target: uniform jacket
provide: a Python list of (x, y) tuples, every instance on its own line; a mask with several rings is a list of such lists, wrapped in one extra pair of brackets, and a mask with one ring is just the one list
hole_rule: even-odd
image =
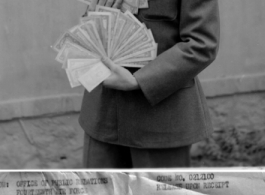
[(100, 86), (91, 93), (85, 91), (79, 120), (80, 124), (88, 135), (101, 141), (128, 146), (142, 148), (164, 148), (177, 147), (191, 144), (199, 141), (210, 135), (212, 131), (212, 126), (205, 98), (199, 81), (197, 75), (210, 64), (215, 58), (218, 50), (219, 34), (219, 16), (217, 0), (149, 0), (149, 8), (140, 10), (138, 15), (138, 19), (146, 24), (152, 31), (155, 39), (158, 44), (158, 57), (143, 68), (139, 69), (130, 69), (138, 82), (141, 89), (133, 91), (122, 91), (110, 89)]

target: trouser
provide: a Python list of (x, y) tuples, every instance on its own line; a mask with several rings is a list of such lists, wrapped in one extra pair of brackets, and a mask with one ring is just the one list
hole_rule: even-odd
[(121, 168), (125, 169), (134, 168), (167, 168), (190, 167), (190, 145), (182, 147), (161, 149), (142, 149), (129, 147), (118, 145), (111, 144), (99, 141), (92, 138), (85, 133), (84, 146), (84, 156), (83, 160), (85, 168)]

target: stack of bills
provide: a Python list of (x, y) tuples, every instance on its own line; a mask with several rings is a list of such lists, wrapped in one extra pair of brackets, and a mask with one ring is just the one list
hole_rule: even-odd
[[(124, 12), (128, 10), (129, 11), (133, 13), (133, 14), (137, 14), (139, 9), (140, 9), (148, 8), (148, 0), (123, 0), (121, 7), (121, 10)], [(90, 5), (92, 0), (77, 0), (84, 3), (88, 5)]]
[(112, 60), (117, 65), (128, 67), (141, 67), (147, 64), (152, 60), (156, 58), (157, 52), (157, 45), (152, 34), (151, 30), (146, 28), (144, 24), (139, 22), (135, 16), (128, 10), (124, 13), (119, 10), (102, 6), (97, 6), (95, 12), (89, 12), (87, 17), (81, 18), (80, 23), (67, 31), (59, 38), (53, 47), (58, 53), (56, 60), (64, 65), (62, 66), (66, 71), (71, 87), (76, 87), (82, 85), (89, 91), (91, 91), (98, 85), (108, 77), (110, 76), (111, 72), (101, 61), (102, 58)]

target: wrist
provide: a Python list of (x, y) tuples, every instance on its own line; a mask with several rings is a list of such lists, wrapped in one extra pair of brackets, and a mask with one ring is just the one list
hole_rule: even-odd
[(132, 84), (132, 90), (136, 90), (140, 88), (138, 83), (135, 77), (132, 77), (131, 86)]

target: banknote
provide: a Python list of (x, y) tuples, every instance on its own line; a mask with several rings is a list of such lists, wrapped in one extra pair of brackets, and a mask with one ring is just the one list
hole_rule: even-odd
[(90, 92), (101, 83), (111, 75), (111, 71), (101, 62), (97, 62), (99, 63), (94, 64), (92, 68), (87, 71), (87, 72), (80, 77), (78, 79), (81, 84), (85, 87), (88, 92)]
[(100, 59), (87, 59), (89, 58), (82, 59), (78, 59), (80, 58), (76, 59), (72, 58), (73, 59), (68, 59), (67, 62), (67, 69), (69, 70), (73, 70), (77, 68), (80, 68), (86, 66), (91, 67), (92, 65), (101, 61)]
[[(124, 47), (122, 48), (121, 46), (118, 57), (125, 57), (123, 56), (126, 55), (137, 48), (147, 44), (151, 41), (151, 38), (149, 34), (147, 29), (146, 28), (142, 28), (138, 33), (134, 35), (135, 37), (136, 38), (131, 41), (126, 43)], [(117, 57), (113, 58), (116, 59)]]
[(137, 62), (146, 61), (150, 61), (155, 59), (157, 55), (157, 51), (158, 45), (157, 43), (152, 43), (152, 47), (146, 47), (140, 48), (133, 52), (132, 54), (128, 55), (127, 55), (126, 59), (121, 60), (125, 63)]
[(95, 45), (92, 41), (89, 36), (88, 36), (82, 31), (78, 25), (74, 27), (75, 28), (70, 29), (70, 32), (76, 36), (77, 40), (82, 43), (87, 50), (98, 54), (100, 55), (101, 54), (99, 50), (97, 49)]
[(155, 57), (156, 49), (152, 49), (154, 50), (147, 51), (145, 52), (132, 57), (124, 60), (121, 62), (126, 63), (132, 63), (146, 61), (150, 61), (155, 59)]
[[(83, 29), (84, 27), (87, 28), (85, 25), (85, 23), (90, 21), (94, 22), (94, 24), (100, 40), (102, 42), (101, 27), (100, 28), (101, 22), (100, 18), (84, 17), (83, 16), (80, 20), (80, 22), (79, 26), (83, 28), (80, 28), (85, 31), (90, 31), (86, 29)], [(88, 34), (87, 32), (86, 34)], [(94, 38), (95, 40), (95, 37)]]
[(67, 60), (70, 59), (95, 59), (100, 60), (100, 57), (95, 55), (96, 54), (91, 55), (92, 53), (87, 51), (85, 52), (81, 51), (81, 52), (77, 50), (69, 50), (67, 53), (67, 55), (65, 61), (63, 63), (62, 68), (65, 69), (67, 68)]
[(78, 45), (74, 43), (68, 42), (66, 42), (63, 47), (59, 52), (56, 57), (56, 60), (61, 63), (64, 63), (66, 60), (69, 53), (76, 53), (76, 55), (83, 55), (87, 57), (88, 58), (97, 58), (99, 57), (95, 54), (86, 50), (85, 48), (81, 47)]
[(148, 8), (149, 7), (148, 2), (148, 0), (139, 0), (139, 9)]
[(68, 32), (63, 33), (52, 47), (55, 51), (59, 52), (63, 47), (66, 42), (69, 42), (74, 43), (80, 46), (85, 48), (85, 45), (80, 42), (73, 34), (67, 31)]
[(144, 58), (139, 61), (153, 60), (155, 58), (154, 53), (155, 49), (156, 50), (155, 46), (154, 48), (146, 48), (145, 50), (145, 48), (129, 55), (123, 57), (118, 59), (114, 60), (115, 63), (123, 61), (124, 62), (128, 62), (128, 59), (131, 59), (130, 61), (134, 61), (132, 59), (133, 59), (137, 58), (137, 55), (139, 59), (140, 58)]
[(119, 49), (119, 47), (122, 43), (124, 39), (127, 39), (127, 37), (130, 37), (130, 32), (135, 32), (136, 27), (135, 29), (134, 21), (129, 17), (124, 14), (120, 14), (119, 16), (119, 20), (123, 20), (124, 21), (124, 25), (122, 29), (121, 27), (121, 31), (119, 35), (115, 34), (114, 43), (112, 49), (112, 57), (115, 52), (118, 47)]
[(89, 36), (89, 40), (91, 40), (91, 41), (97, 50), (100, 51), (101, 54), (106, 56), (107, 55), (104, 48), (98, 32), (96, 28), (95, 22), (93, 21), (89, 21), (85, 23), (80, 25), (79, 27), (88, 38)]
[(113, 57), (117, 56), (118, 53), (131, 42), (135, 42), (136, 40), (140, 38), (141, 35), (139, 34), (145, 26), (141, 23), (140, 22), (131, 12), (127, 11), (123, 14), (132, 20), (133, 22), (132, 27), (129, 31), (125, 36), (121, 42), (117, 47), (114, 53)]
[(134, 14), (137, 14), (139, 9), (139, 0), (123, 0), (123, 2), (121, 6), (121, 10), (124, 12), (128, 10), (129, 11)]
[(111, 28), (110, 41), (109, 39), (110, 43), (110, 48), (112, 48), (113, 40), (113, 39), (115, 35), (115, 30), (117, 19), (121, 13), (120, 10), (116, 9), (103, 6), (97, 5), (96, 7), (96, 11), (99, 12), (105, 12), (110, 13), (112, 14), (111, 21), (111, 25), (110, 23)]
[[(111, 75), (111, 71), (102, 63), (102, 59), (109, 58), (116, 66), (133, 67), (142, 67), (147, 65), (156, 58), (158, 46), (150, 29), (148, 29), (146, 25), (140, 22), (132, 12), (128, 10), (123, 13), (118, 9), (111, 8), (97, 5), (95, 12), (89, 12), (86, 17), (80, 19), (80, 23), (74, 26), (61, 35), (54, 45), (54, 50), (58, 52), (56, 60), (64, 65), (61, 66), (65, 69), (71, 87), (76, 87), (82, 85), (86, 90), (90, 92), (102, 82)], [(137, 5), (134, 3), (145, 3), (145, 1), (128, 1), (125, 3), (132, 3), (129, 5)]]
[(116, 58), (112, 59), (115, 60), (120, 59), (125, 57), (128, 56), (129, 56), (137, 52), (143, 51), (144, 50), (150, 48), (150, 50), (155, 50), (156, 48), (156, 46), (154, 42), (151, 41), (146, 44), (142, 44), (141, 46), (136, 46), (135, 48), (131, 48), (127, 53), (127, 51), (123, 53)]
[(131, 12), (127, 10), (124, 14), (125, 15), (131, 18), (134, 22), (138, 23), (138, 25), (143, 26), (144, 24), (139, 21)]
[(145, 36), (140, 36), (138, 40), (135, 41), (130, 44), (128, 44), (122, 51), (121, 50), (117, 56), (113, 57), (113, 59), (117, 59), (118, 58), (123, 57), (132, 53), (137, 50), (139, 51), (139, 48), (147, 48), (154, 47), (155, 45), (155, 41), (153, 36), (151, 30), (149, 30), (145, 29)]
[(145, 29), (141, 28), (143, 29), (141, 29), (135, 33), (133, 33), (135, 34), (131, 37), (121, 46), (119, 48), (116, 52), (113, 58), (114, 59), (115, 59), (123, 53), (129, 49), (136, 46), (137, 44), (141, 42), (141, 40), (144, 40), (146, 43), (146, 38), (147, 38), (145, 34), (143, 33), (145, 33)]
[(151, 35), (150, 30), (147, 30), (147, 34), (144, 34), (146, 35), (141, 37), (140, 42), (138, 40), (133, 46), (131, 43), (131, 48), (130, 46), (127, 50), (123, 50), (125, 51), (119, 55), (118, 59), (123, 58), (127, 56), (130, 56), (135, 53), (138, 53), (144, 50), (148, 49), (152, 50), (156, 50), (157, 45), (154, 40), (152, 34)]
[(104, 48), (107, 54), (111, 53), (110, 52), (110, 42), (111, 26), (111, 17), (112, 17), (111, 13), (95, 12), (89, 12), (88, 15), (87, 19), (83, 19), (83, 22), (91, 20), (95, 21), (98, 27), (98, 32), (102, 42)]
[(121, 35), (122, 31), (124, 28), (126, 21), (127, 20), (122, 19), (124, 18), (118, 17), (115, 25), (114, 32), (111, 44), (110, 52), (109, 56), (111, 57), (114, 51), (114, 49)]
[(81, 85), (81, 84), (78, 79), (79, 78), (93, 67), (96, 63), (100, 61), (99, 59), (71, 59), (67, 60), (67, 66), (66, 73), (71, 87), (73, 88)]

